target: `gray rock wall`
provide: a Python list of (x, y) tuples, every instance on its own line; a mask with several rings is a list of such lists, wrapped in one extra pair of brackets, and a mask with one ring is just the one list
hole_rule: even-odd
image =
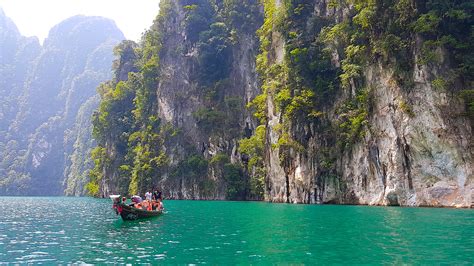
[[(472, 128), (469, 120), (464, 114), (464, 104), (455, 93), (436, 89), (430, 82), (449, 67), (449, 60), (443, 60), (436, 66), (429, 68), (416, 64), (421, 47), (415, 47), (415, 67), (412, 73), (415, 83), (408, 89), (399, 87), (394, 79), (394, 70), (378, 64), (368, 66), (363, 72), (363, 77), (366, 81), (366, 86), (371, 88), (373, 100), (365, 136), (348, 150), (338, 154), (335, 169), (336, 175), (330, 179), (321, 179), (320, 155), (326, 147), (325, 138), (315, 130), (319, 126), (314, 124), (292, 124), (291, 136), (300, 140), (305, 134), (311, 137), (304, 143), (305, 151), (301, 152), (292, 149), (290, 158), (282, 158), (282, 152), (275, 146), (281, 133), (274, 128), (282, 122), (282, 114), (276, 111), (274, 98), (270, 96), (267, 100), (267, 143), (266, 148), (267, 182), (266, 200), (274, 202), (363, 204), (372, 205), (435, 206), (468, 207), (473, 205), (474, 176), (473, 171)], [(270, 63), (278, 63), (285, 58), (285, 46), (278, 34), (274, 32), (270, 54), (277, 55), (270, 59)], [(323, 16), (337, 20), (347, 12), (343, 10), (334, 12), (325, 9), (325, 1), (315, 1), (315, 11), (313, 16)], [(335, 107), (327, 111), (327, 122), (335, 121), (337, 117)], [(351, 95), (350, 90), (337, 95), (336, 104)], [(340, 64), (336, 53), (333, 64)], [(412, 107), (410, 111), (404, 110), (404, 104)]]
[[(258, 52), (258, 39), (254, 32), (239, 32), (235, 43), (232, 47), (231, 66), (230, 72), (222, 98), (235, 97), (242, 112), (229, 114), (230, 119), (236, 120), (235, 129), (218, 135), (210, 134), (198, 126), (198, 122), (194, 114), (204, 107), (208, 108), (209, 104), (195, 74), (199, 72), (199, 65), (197, 60), (199, 50), (195, 43), (191, 42), (186, 34), (185, 23), (185, 11), (179, 1), (172, 1), (172, 19), (168, 19), (166, 23), (167, 33), (160, 55), (160, 79), (156, 93), (157, 97), (156, 101), (158, 108), (157, 113), (164, 123), (170, 123), (174, 128), (178, 128), (182, 134), (177, 141), (168, 144), (166, 148), (170, 161), (170, 168), (175, 167), (182, 161), (189, 157), (191, 153), (195, 151), (209, 161), (217, 154), (228, 154), (232, 163), (241, 163), (241, 156), (237, 151), (238, 142), (245, 130), (254, 130), (257, 125), (252, 113), (245, 107), (248, 102), (260, 93), (259, 81), (256, 73), (255, 58)], [(199, 181), (190, 179), (185, 176), (179, 177), (170, 176), (169, 172), (164, 174), (158, 185), (166, 189), (169, 198), (190, 199), (226, 199), (226, 192), (227, 186), (220, 169), (209, 167), (208, 174), (204, 179), (211, 180), (216, 185), (212, 191), (204, 193), (198, 185)], [(223, 125), (214, 125), (218, 128)]]

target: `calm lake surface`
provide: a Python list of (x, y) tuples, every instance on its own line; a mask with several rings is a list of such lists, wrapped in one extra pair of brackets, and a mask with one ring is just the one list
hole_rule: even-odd
[(418, 264), (423, 263), (474, 264), (474, 210), (350, 206), (273, 204), (257, 202), (166, 201), (167, 213), (159, 217), (142, 221), (124, 222), (111, 210), (111, 201), (107, 199), (79, 198), (22, 198), (0, 197), (0, 263), (106, 263), (160, 263), (184, 264), (203, 263), (217, 264), (318, 263), (359, 264), (363, 263)]

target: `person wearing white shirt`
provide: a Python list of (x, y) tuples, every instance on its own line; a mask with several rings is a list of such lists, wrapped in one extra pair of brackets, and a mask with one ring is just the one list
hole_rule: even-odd
[(146, 192), (145, 195), (146, 200), (150, 201), (151, 203), (152, 197), (152, 193), (150, 192)]

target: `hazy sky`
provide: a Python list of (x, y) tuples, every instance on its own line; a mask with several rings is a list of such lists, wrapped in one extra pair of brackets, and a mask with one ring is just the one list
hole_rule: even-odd
[(38, 36), (41, 42), (46, 38), (49, 31), (53, 26), (65, 19), (78, 14), (94, 16), (101, 16), (113, 19), (128, 39), (137, 40), (140, 38), (142, 32), (148, 28), (152, 23), (159, 10), (159, 0), (0, 0), (0, 6), (4, 11), (15, 23), (23, 36)]

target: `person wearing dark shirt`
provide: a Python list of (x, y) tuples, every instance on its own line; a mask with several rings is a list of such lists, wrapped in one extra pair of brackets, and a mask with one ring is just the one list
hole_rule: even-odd
[(158, 199), (162, 200), (162, 192), (159, 190), (155, 190), (153, 193), (153, 198), (154, 200), (158, 200)]

